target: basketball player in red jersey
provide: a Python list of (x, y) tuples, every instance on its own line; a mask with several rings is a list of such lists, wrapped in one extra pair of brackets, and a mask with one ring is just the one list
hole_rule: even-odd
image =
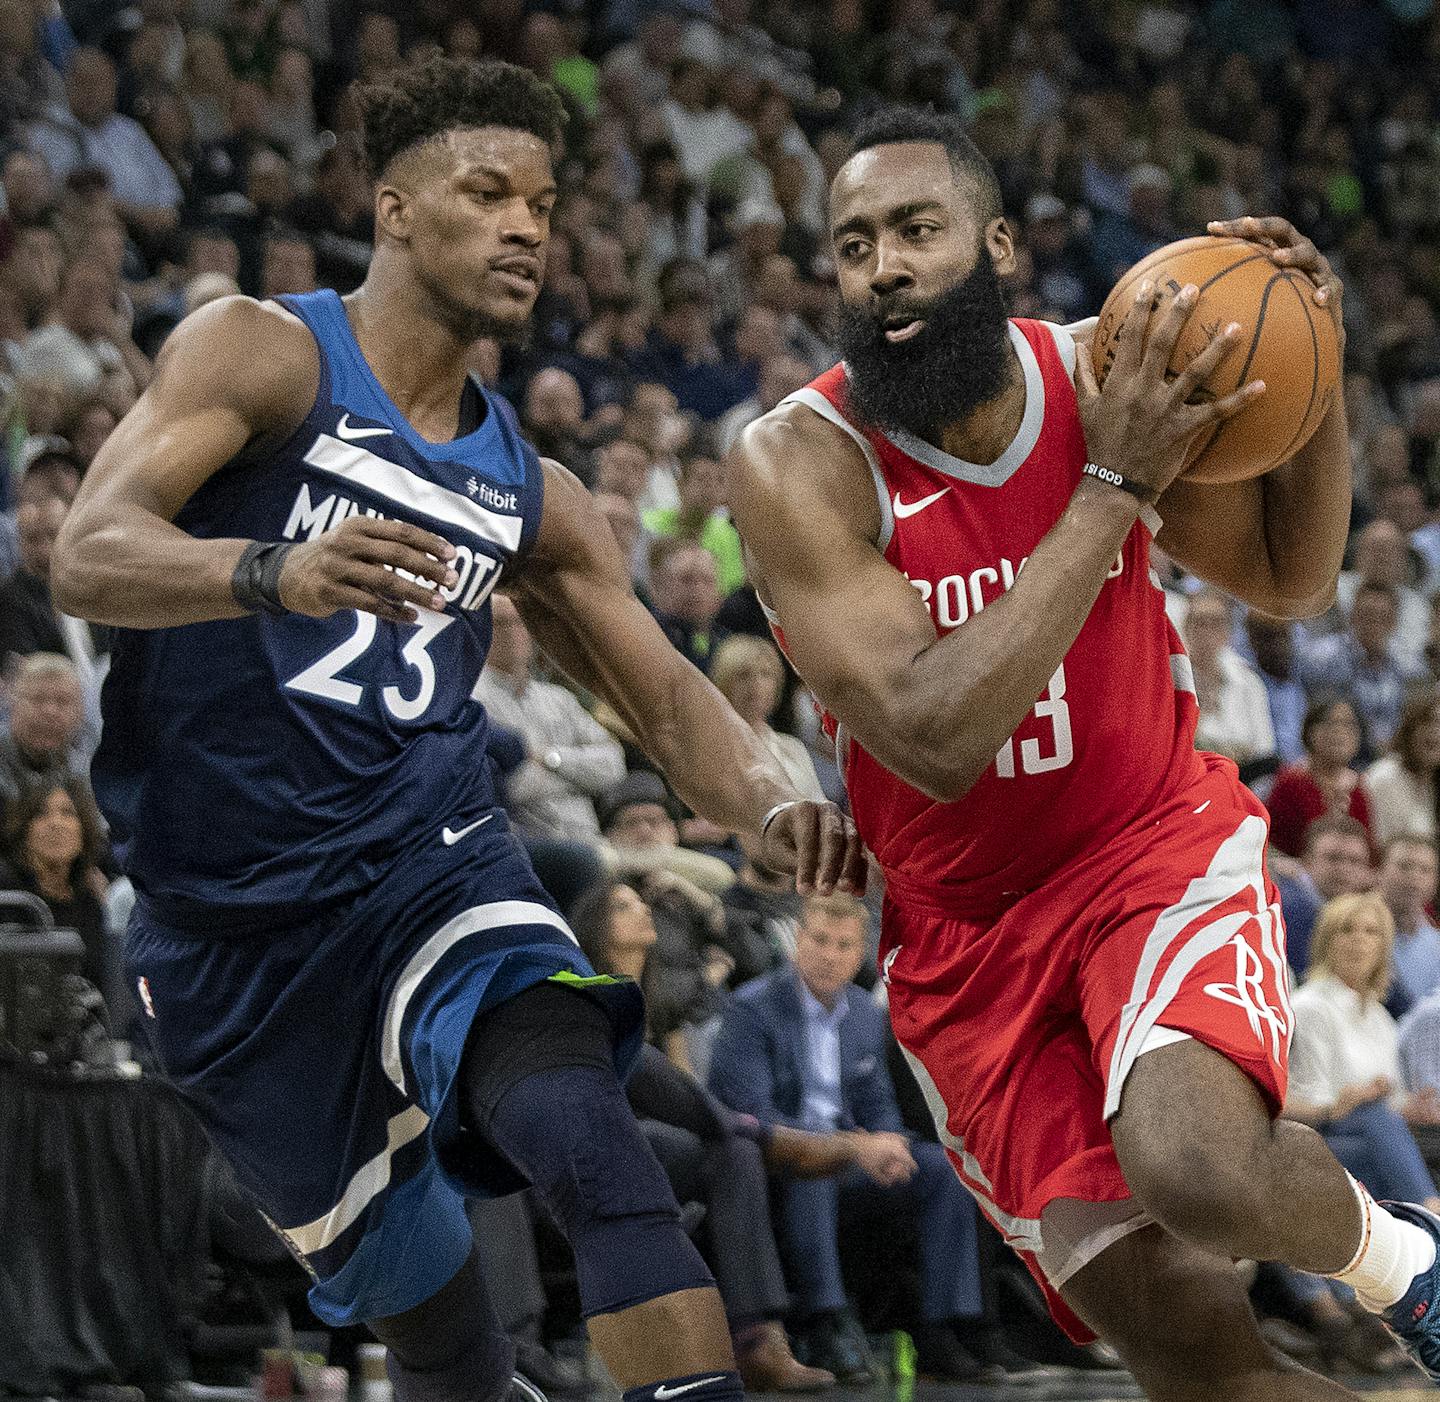
[[(1330, 605), (1347, 529), (1351, 482), (1344, 406), (1338, 397), (1296, 458), (1259, 480), (1204, 488), (1177, 480), (1190, 444), (1264, 391), (1253, 383), (1216, 402), (1186, 403), (1243, 329), (1222, 326), (1186, 373), (1167, 383), (1164, 370), (1197, 292), (1140, 290), (1103, 389), (1096, 388), (1087, 346), (1059, 326), (1007, 319), (998, 280), (1015, 266), (994, 174), (954, 121), (892, 111), (870, 120), (830, 192), (844, 361), (749, 428), (731, 458), (731, 499), (761, 597), (791, 658), (825, 708), (862, 836), (887, 876), (881, 955), (895, 1030), (926, 1093), (957, 1172), (1045, 1287), (1057, 1317), (1078, 1338), (1093, 1330), (1117, 1349), (1151, 1397), (1166, 1402), (1284, 1402), (1349, 1394), (1280, 1358), (1263, 1342), (1230, 1258), (1273, 1260), (1350, 1282), (1435, 1378), (1440, 1372), (1436, 1250), (1440, 1221), (1413, 1205), (1373, 1203), (1308, 1127), (1281, 1120), (1291, 1024), (1279, 903), (1265, 870), (1266, 814), (1227, 760), (1194, 752), (1197, 705), (1190, 667), (1148, 563), (1152, 539), (1197, 575), (1270, 615), (1302, 618)], [(1253, 240), (1314, 280), (1316, 308), (1339, 319), (1341, 284), (1312, 244), (1281, 219), (1242, 219), (1211, 230)]]

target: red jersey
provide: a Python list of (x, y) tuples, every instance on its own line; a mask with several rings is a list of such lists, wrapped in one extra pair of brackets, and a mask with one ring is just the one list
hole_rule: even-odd
[[(881, 864), (891, 893), (956, 914), (981, 915), (1002, 909), (1152, 810), (1163, 796), (1193, 781), (1201, 764), (1193, 751), (1197, 709), (1191, 668), (1150, 566), (1148, 549), (1159, 519), (1148, 508), (1128, 537), (1085, 623), (1036, 705), (970, 791), (952, 804), (934, 801), (889, 771), (827, 716), (859, 831)], [(1025, 373), (1026, 407), (1017, 437), (992, 465), (971, 465), (901, 431), (883, 432), (850, 418), (845, 367), (839, 364), (785, 401), (804, 404), (850, 434), (867, 455), (881, 504), (883, 555), (920, 594), (941, 636), (959, 626), (1007, 590), (1068, 503), (1088, 458), (1072, 380), (1076, 344), (1064, 328), (1035, 320), (1013, 320), (1009, 332)]]

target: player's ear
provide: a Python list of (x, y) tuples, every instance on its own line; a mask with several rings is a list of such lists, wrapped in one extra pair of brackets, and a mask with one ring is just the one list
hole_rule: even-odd
[(1007, 222), (1003, 217), (998, 217), (990, 221), (986, 228), (984, 242), (997, 274), (1003, 277), (1013, 274), (1016, 268), (1015, 241)]
[(412, 204), (409, 194), (395, 185), (382, 184), (377, 190), (375, 211), (377, 225), (382, 233), (398, 242), (407, 242), (410, 235), (412, 216)]

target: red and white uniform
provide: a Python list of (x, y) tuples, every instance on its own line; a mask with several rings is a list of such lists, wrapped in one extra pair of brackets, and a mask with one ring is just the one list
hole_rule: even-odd
[[(1059, 1320), (1079, 1338), (1086, 1333), (1058, 1298), (1058, 1286), (1108, 1245), (1149, 1220), (1131, 1200), (1106, 1127), (1138, 1055), (1187, 1035), (1218, 1049), (1250, 1074), (1275, 1113), (1282, 1106), (1291, 1026), (1278, 898), (1263, 869), (1267, 816), (1228, 760), (1194, 751), (1197, 706), (1190, 665), (1149, 565), (1150, 541), (1160, 522), (1148, 509), (1128, 537), (1085, 624), (1035, 706), (975, 786), (959, 802), (937, 803), (898, 778), (828, 717), (860, 834), (885, 871), (887, 891), (880, 952), (895, 1031), (924, 1089), (958, 1173), (1045, 1286)], [(1014, 441), (993, 465), (968, 464), (903, 433), (885, 433), (849, 419), (845, 370), (838, 365), (791, 398), (846, 430), (867, 454), (880, 500), (884, 557), (912, 583), (943, 635), (1001, 596), (1059, 517), (1079, 480), (1087, 455), (1073, 387), (1074, 341), (1062, 327), (1016, 319), (1009, 330), (1026, 375), (1026, 412)]]

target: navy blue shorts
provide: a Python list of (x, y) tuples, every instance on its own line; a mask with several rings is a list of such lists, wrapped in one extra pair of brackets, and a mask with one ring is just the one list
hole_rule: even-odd
[[(502, 1157), (461, 1124), (457, 1079), (467, 1034), (477, 1014), (546, 979), (594, 978), (568, 927), (540, 886), (523, 849), (497, 813), (492, 832), (457, 849), (407, 856), (382, 883), (345, 905), (324, 910), (303, 923), (249, 937), (203, 937), (168, 926), (138, 901), (127, 935), (127, 960), (152, 1020), (147, 1022), (162, 1068), (191, 1102), (239, 1178), (315, 1279), (309, 1298), (318, 1317), (337, 1326), (403, 1312), (431, 1296), (460, 1269), (472, 1245), (463, 1197), (513, 1191), (523, 1184)], [(631, 983), (597, 980), (586, 988), (611, 1006), (621, 1073), (638, 1048), (644, 1022), (639, 990)]]

